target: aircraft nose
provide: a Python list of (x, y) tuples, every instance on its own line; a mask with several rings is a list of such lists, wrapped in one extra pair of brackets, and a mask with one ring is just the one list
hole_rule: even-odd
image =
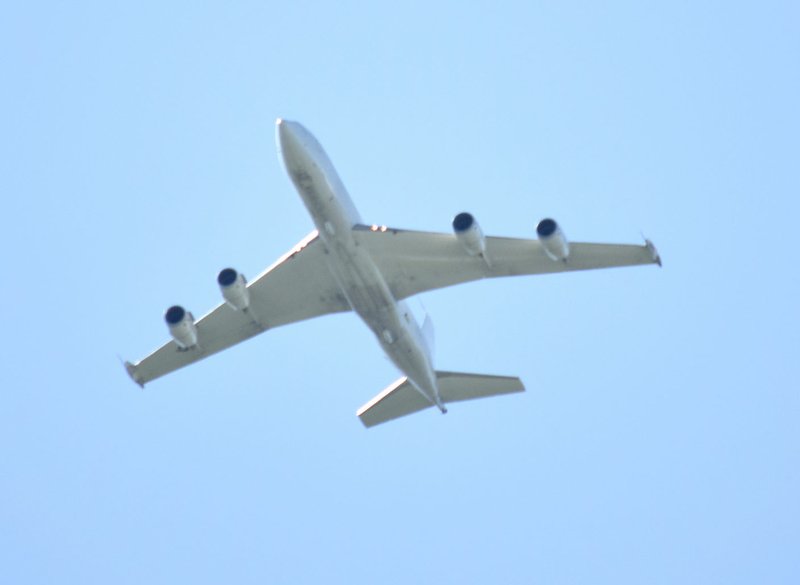
[(278, 118), (276, 122), (277, 132), (281, 138), (292, 138), (297, 139), (301, 137), (304, 129), (298, 122), (296, 122), (282, 118)]
[(285, 159), (286, 155), (295, 150), (293, 147), (297, 141), (292, 138), (291, 122), (282, 118), (278, 118), (276, 122), (276, 133), (275, 135), (277, 148), (279, 155)]
[(301, 133), (299, 124), (279, 117), (276, 122), (276, 134), (279, 150), (284, 153), (295, 152), (303, 149), (298, 148), (302, 142)]
[(279, 143), (284, 143), (288, 136), (290, 132), (290, 128), (291, 122), (282, 118), (278, 118), (276, 121), (276, 135)]

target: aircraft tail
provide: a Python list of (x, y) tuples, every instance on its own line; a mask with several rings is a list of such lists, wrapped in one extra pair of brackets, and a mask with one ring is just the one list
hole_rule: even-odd
[[(525, 391), (520, 378), (514, 377), (436, 371), (437, 382), (442, 402), (447, 403)], [(435, 405), (413, 387), (406, 377), (402, 377), (360, 408), (357, 413), (365, 427), (371, 427)]]

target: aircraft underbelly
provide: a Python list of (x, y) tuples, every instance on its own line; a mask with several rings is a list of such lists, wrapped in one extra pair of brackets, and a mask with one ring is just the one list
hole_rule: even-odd
[(331, 273), (351, 307), (371, 329), (391, 361), (404, 373), (415, 388), (433, 403), (441, 405), (429, 352), (421, 341), (419, 327), (404, 304), (398, 304), (385, 279), (369, 254), (355, 243), (351, 229), (360, 221), (360, 217), (342, 183), (325, 153), (310, 135), (298, 137), (289, 135), (281, 142), (284, 160), (291, 179), (307, 208), (328, 251), (326, 259)]
[(404, 373), (415, 388), (433, 403), (440, 404), (435, 376), (429, 354), (412, 330), (419, 327), (405, 305), (395, 300), (384, 278), (370, 256), (353, 241), (352, 236), (340, 238), (328, 238), (329, 251), (328, 260), (330, 269), (351, 306), (373, 332), (390, 360)]

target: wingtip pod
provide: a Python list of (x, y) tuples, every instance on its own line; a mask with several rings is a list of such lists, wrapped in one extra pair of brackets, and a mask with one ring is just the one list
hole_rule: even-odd
[(651, 254), (653, 262), (657, 264), (660, 267), (662, 267), (662, 261), (660, 256), (656, 248), (651, 240), (645, 238), (645, 245), (647, 249)]
[(123, 364), (129, 376), (140, 388), (144, 389), (144, 383), (138, 373), (135, 365), (128, 361), (124, 361)]

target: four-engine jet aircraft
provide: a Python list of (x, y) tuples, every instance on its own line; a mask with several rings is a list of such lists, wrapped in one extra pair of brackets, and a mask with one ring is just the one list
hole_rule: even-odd
[(520, 378), (436, 371), (432, 362), (433, 331), (428, 317), (420, 327), (403, 299), (422, 292), (484, 278), (658, 263), (660, 259), (650, 240), (641, 245), (569, 243), (553, 219), (543, 219), (537, 226), (538, 240), (486, 237), (472, 215), (460, 212), (452, 221), (453, 234), (419, 232), (364, 224), (326, 153), (316, 139), (299, 123), (277, 119), (277, 145), (287, 171), (317, 228), (249, 284), (235, 269), (227, 268), (218, 273), (218, 281), (224, 302), (196, 322), (191, 313), (179, 305), (167, 309), (165, 317), (172, 340), (138, 362), (124, 364), (132, 380), (142, 385), (269, 329), (326, 314), (354, 310), (375, 335), (383, 350), (404, 375), (356, 412), (363, 424), (368, 427), (436, 405), (444, 414), (448, 402), (524, 391)]

